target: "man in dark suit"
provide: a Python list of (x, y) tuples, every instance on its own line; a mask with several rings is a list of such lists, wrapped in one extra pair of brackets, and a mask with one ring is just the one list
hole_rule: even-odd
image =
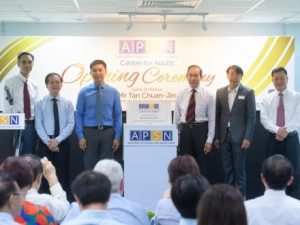
[(256, 108), (254, 91), (244, 86), (240, 82), (243, 75), (243, 69), (236, 65), (231, 65), (227, 70), (227, 77), (229, 81), (229, 85), (217, 90), (216, 97), (216, 127), (215, 144), (217, 148), (221, 148), (221, 155), (225, 178), (226, 183), (230, 184), (236, 187), (240, 190), (244, 197), (246, 197), (246, 184), (245, 161), (246, 151), (250, 146), (255, 125), (256, 117)]

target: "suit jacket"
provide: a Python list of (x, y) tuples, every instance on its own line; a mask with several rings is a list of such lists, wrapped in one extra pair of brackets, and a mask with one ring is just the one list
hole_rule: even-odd
[(255, 125), (256, 117), (256, 107), (254, 91), (240, 84), (239, 88), (236, 95), (231, 112), (229, 108), (228, 97), (228, 86), (218, 89), (216, 95), (216, 134), (215, 138), (220, 140), (220, 143), (224, 142), (226, 137), (228, 122), (230, 122), (231, 135), (233, 143), (241, 144), (243, 139), (247, 139), (251, 141)]

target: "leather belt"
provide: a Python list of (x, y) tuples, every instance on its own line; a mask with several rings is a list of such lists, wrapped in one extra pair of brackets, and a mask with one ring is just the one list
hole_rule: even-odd
[(34, 120), (25, 120), (25, 124), (34, 124)]
[(180, 123), (180, 126), (183, 128), (190, 128), (191, 129), (198, 128), (202, 126), (203, 126), (204, 123), (207, 123), (207, 121), (203, 121), (205, 122), (190, 123)]
[(84, 128), (89, 129), (93, 129), (102, 130), (106, 130), (114, 127), (112, 126), (106, 126), (100, 125), (102, 126), (90, 126), (92, 127), (89, 126)]

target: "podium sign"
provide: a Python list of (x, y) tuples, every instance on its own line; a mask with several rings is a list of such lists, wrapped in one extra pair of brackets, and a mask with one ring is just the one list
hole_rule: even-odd
[(12, 113), (10, 114), (0, 114), (0, 130), (20, 130), (25, 129), (25, 120), (24, 113)]
[(171, 119), (171, 103), (166, 101), (155, 102), (151, 101), (152, 102), (146, 101), (128, 101), (127, 104), (126, 120), (127, 124), (134, 125), (140, 125), (142, 124), (153, 125), (172, 124)]

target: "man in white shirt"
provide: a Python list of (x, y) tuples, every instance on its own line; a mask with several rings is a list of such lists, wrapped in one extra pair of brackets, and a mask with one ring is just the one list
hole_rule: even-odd
[(248, 225), (298, 225), (300, 220), (300, 201), (296, 199), (286, 195), (285, 191), (286, 187), (290, 185), (293, 181), (293, 167), (291, 163), (287, 158), (282, 155), (277, 154), (272, 156), (265, 160), (262, 166), (261, 179), (265, 187), (265, 192), (263, 196), (245, 202), (246, 212), (247, 210)]
[(199, 166), (201, 172), (204, 176), (208, 176), (209, 173), (208, 156), (212, 148), (212, 144), (215, 132), (215, 103), (213, 95), (206, 90), (203, 86), (200, 85), (200, 81), (202, 77), (202, 69), (197, 65), (190, 65), (188, 68), (186, 77), (190, 87), (183, 90), (177, 95), (174, 116), (174, 121), (180, 132), (179, 155), (186, 155), (184, 154), (192, 155), (196, 160)]
[[(34, 180), (30, 188), (25, 197), (26, 200), (33, 203), (37, 205), (42, 205), (46, 206), (49, 211), (50, 211), (54, 218), (57, 222), (61, 222), (65, 216), (68, 210), (70, 205), (67, 200), (66, 193), (62, 188), (61, 184), (59, 182), (57, 177), (55, 168), (51, 162), (46, 158), (41, 159), (34, 155), (24, 155), (24, 158), (30, 163)], [(41, 184), (42, 176), (44, 176), (48, 183), (51, 195), (42, 193), (42, 194), (37, 193)]]
[(300, 177), (299, 168), (299, 159), (300, 145), (297, 130), (300, 126), (300, 119), (299, 115), (300, 109), (300, 94), (296, 92), (287, 89), (288, 78), (286, 69), (282, 67), (277, 67), (272, 70), (272, 79), (275, 89), (276, 90), (263, 97), (261, 103), (261, 107), (260, 117), (261, 123), (269, 133), (266, 152), (266, 157), (276, 154), (281, 154), (285, 156), (290, 160), (294, 167), (294, 183), (287, 189), (287, 193), (293, 197), (300, 199), (300, 194), (299, 181)]
[[(17, 56), (18, 62), (18, 67), (20, 68), (20, 72), (16, 75), (6, 81), (4, 88), (5, 90), (4, 113), (25, 113), (25, 129), (21, 131), (19, 151), (19, 155), (26, 154), (31, 154), (35, 153), (37, 135), (35, 130), (34, 119), (34, 105), (37, 100), (38, 96), (38, 87), (36, 83), (31, 79), (30, 79), (29, 75), (32, 70), (34, 60), (34, 56), (30, 53), (26, 52), (22, 52)], [(19, 141), (19, 136), (15, 138)]]

